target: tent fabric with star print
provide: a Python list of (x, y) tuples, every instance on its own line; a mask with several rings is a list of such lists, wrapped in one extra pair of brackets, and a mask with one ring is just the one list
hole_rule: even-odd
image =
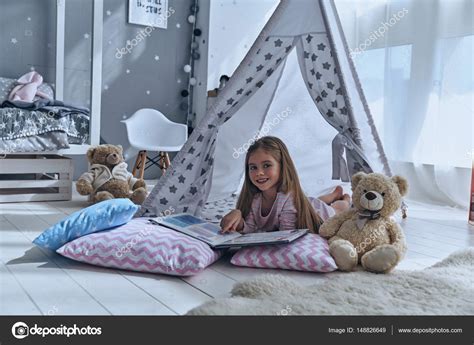
[(307, 195), (316, 196), (337, 183), (350, 182), (350, 176), (359, 171), (371, 172), (376, 171), (392, 175), (351, 58), (333, 2), (324, 0), (302, 0), (296, 1), (282, 0), (243, 60), (211, 107), (195, 129), (182, 149), (173, 160), (171, 168), (161, 177), (138, 213), (139, 216), (157, 216), (172, 208), (176, 212), (188, 212), (199, 216), (206, 202), (220, 200), (239, 192), (242, 181), (246, 149), (258, 136), (273, 135), (280, 137), (287, 145), (297, 168), (302, 185)]

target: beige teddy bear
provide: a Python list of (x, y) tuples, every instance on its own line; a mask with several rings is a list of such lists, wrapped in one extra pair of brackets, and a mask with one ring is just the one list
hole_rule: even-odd
[(394, 220), (392, 216), (401, 205), (402, 197), (407, 194), (408, 184), (404, 177), (396, 176), (390, 178), (381, 174), (373, 173), (367, 174), (360, 172), (353, 176), (352, 180), (353, 202), (353, 208), (343, 212), (327, 220), (320, 228), (319, 234), (329, 240), (331, 254), (335, 260), (340, 270), (347, 271), (354, 270), (359, 262), (368, 271), (379, 273), (386, 273), (391, 271), (402, 259), (406, 251), (406, 243), (402, 229)]
[(135, 204), (142, 204), (147, 196), (145, 180), (133, 177), (131, 173), (127, 171), (127, 165), (123, 159), (123, 150), (121, 145), (100, 145), (91, 148), (87, 151), (87, 155), (90, 167), (89, 171), (81, 175), (76, 184), (77, 191), (82, 195), (90, 195), (90, 200), (95, 203), (106, 200), (116, 198), (130, 198)]

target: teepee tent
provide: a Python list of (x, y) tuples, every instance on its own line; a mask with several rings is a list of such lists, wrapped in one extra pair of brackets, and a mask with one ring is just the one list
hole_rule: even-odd
[(245, 150), (257, 136), (268, 135), (278, 136), (286, 143), (295, 162), (303, 187), (308, 195), (317, 195), (330, 180), (349, 181), (353, 173), (379, 171), (391, 176), (391, 172), (347, 47), (333, 0), (282, 0), (247, 54), (212, 106), (174, 159), (170, 170), (160, 178), (139, 212), (140, 216), (159, 215), (172, 207), (175, 212), (187, 212), (199, 215), (207, 200), (219, 200), (239, 191), (244, 171)]

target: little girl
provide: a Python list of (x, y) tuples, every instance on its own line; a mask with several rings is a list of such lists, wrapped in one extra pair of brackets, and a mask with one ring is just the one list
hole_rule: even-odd
[(249, 147), (245, 162), (245, 181), (237, 203), (237, 209), (233, 210), (222, 219), (221, 226), (223, 232), (236, 231), (246, 233), (258, 231), (265, 231), (286, 230), (308, 228), (312, 233), (317, 233), (322, 222), (335, 214), (350, 208), (350, 196), (342, 193), (342, 187), (338, 186), (332, 193), (322, 196), (318, 199), (306, 197), (300, 185), (299, 179), (293, 162), (286, 146), (281, 140), (275, 137), (267, 136), (259, 139)]

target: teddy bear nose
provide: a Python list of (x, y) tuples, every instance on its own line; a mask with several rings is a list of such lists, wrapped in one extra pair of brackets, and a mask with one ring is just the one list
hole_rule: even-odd
[(376, 194), (375, 194), (372, 192), (367, 192), (365, 195), (365, 197), (369, 200), (373, 200), (377, 197)]

